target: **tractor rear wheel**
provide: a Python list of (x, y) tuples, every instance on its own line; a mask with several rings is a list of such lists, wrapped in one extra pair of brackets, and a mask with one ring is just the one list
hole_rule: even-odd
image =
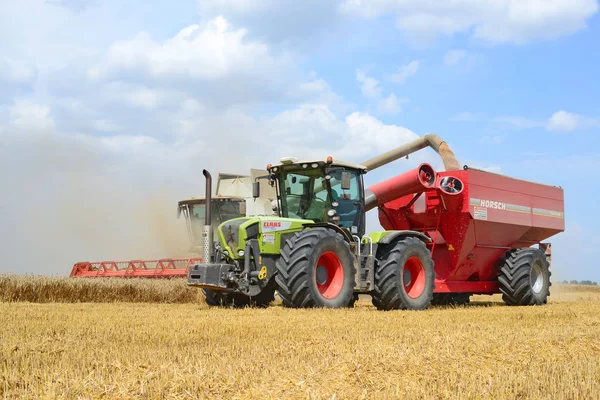
[(333, 308), (349, 307), (354, 298), (355, 273), (354, 262), (354, 256), (348, 244), (340, 234), (331, 229), (323, 228), (313, 228), (296, 233), (292, 238), (288, 239), (276, 264), (277, 268), (277, 274), (275, 278), (280, 296), (285, 307), (302, 308), (320, 307)]
[(433, 305), (448, 306), (446, 305), (455, 306), (464, 305), (470, 303), (470, 299), (471, 293), (434, 293), (431, 304)]
[(549, 269), (549, 264), (543, 251), (532, 248), (511, 250), (506, 256), (498, 277), (500, 289), (503, 295), (503, 300), (507, 305), (514, 306), (539, 305), (546, 304), (550, 291), (551, 284), (550, 279), (551, 273)]
[(372, 304), (380, 310), (393, 310), (397, 309), (420, 310), (426, 309), (431, 303), (433, 294), (435, 277), (434, 264), (429, 251), (422, 241), (411, 236), (384, 248), (379, 258), (375, 273), (375, 285), (372, 297)]

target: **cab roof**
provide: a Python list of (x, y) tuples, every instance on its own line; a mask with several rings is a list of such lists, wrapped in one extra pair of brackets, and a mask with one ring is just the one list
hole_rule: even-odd
[[(283, 157), (280, 161), (280, 163), (272, 165), (271, 168), (276, 167), (283, 167), (287, 166), (294, 165), (301, 167), (305, 164), (310, 165), (317, 163), (321, 166), (328, 164), (328, 159), (299, 160), (294, 157)], [(335, 166), (365, 171), (368, 169), (364, 166), (356, 163), (338, 159), (332, 159), (330, 165)]]
[[(205, 203), (206, 199), (203, 195), (198, 197), (193, 197), (189, 199), (185, 199), (178, 202), (179, 205), (190, 204), (201, 204)], [(245, 199), (241, 197), (235, 196), (222, 195), (218, 195), (216, 196), (212, 196), (212, 200), (215, 201), (245, 201)]]

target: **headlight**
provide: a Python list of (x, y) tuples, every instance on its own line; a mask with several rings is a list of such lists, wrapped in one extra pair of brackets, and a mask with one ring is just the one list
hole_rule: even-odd
[(229, 256), (229, 254), (227, 250), (226, 250), (222, 252), (223, 255), (228, 256)]
[(314, 163), (312, 164), (311, 165), (312, 168), (316, 168), (320, 165), (318, 163)]
[(332, 206), (334, 207), (338, 207), (339, 205), (339, 203), (334, 201), (333, 203), (332, 201)]
[(302, 164), (302, 168), (307, 168), (308, 166), (308, 164)]
[(245, 255), (245, 251), (243, 250), (239, 250), (237, 254), (239, 255), (237, 256), (243, 257)]
[(336, 212), (336, 210), (332, 209), (330, 209), (327, 213), (327, 215), (331, 217), (335, 216)]

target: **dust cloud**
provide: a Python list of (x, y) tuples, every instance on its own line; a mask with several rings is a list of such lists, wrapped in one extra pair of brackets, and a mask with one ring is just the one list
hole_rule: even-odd
[(191, 257), (190, 245), (184, 218), (177, 219), (177, 201), (185, 198), (204, 195), (204, 180), (201, 173), (189, 173), (208, 167), (216, 171), (217, 166), (206, 165), (200, 157), (167, 160), (126, 153), (115, 153), (97, 141), (81, 138), (53, 135), (34, 138), (0, 137), (0, 173), (2, 206), (0, 210), (0, 247), (2, 258), (0, 273), (38, 274), (63, 276), (69, 274), (74, 263), (80, 261), (89, 261)]

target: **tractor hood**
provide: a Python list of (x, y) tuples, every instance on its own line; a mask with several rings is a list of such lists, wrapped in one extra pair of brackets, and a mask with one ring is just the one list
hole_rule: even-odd
[(227, 255), (235, 259), (240, 259), (244, 257), (244, 252), (246, 240), (251, 239), (257, 239), (262, 253), (269, 254), (278, 254), (285, 240), (296, 232), (302, 230), (305, 225), (314, 223), (310, 220), (295, 219), (263, 216), (265, 217), (244, 217), (229, 220), (219, 225), (218, 232), (220, 244), (224, 252), (226, 251)]

